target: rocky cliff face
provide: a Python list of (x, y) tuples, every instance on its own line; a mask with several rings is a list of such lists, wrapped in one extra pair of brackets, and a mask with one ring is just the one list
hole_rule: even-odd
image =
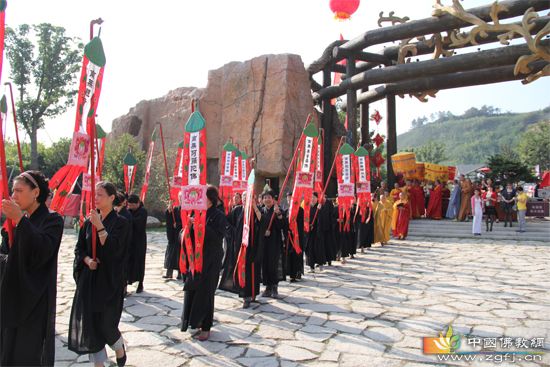
[[(217, 183), (218, 161), (221, 146), (230, 138), (240, 149), (256, 156), (256, 172), (261, 177), (280, 177), (285, 175), (306, 118), (313, 108), (308, 74), (300, 57), (296, 55), (265, 55), (243, 62), (233, 62), (209, 73), (206, 89), (190, 88), (179, 88), (158, 99), (140, 102), (125, 115), (114, 120), (110, 140), (124, 133), (129, 133), (137, 137), (142, 143), (142, 148), (146, 149), (156, 123), (162, 122), (166, 144), (173, 152), (176, 146), (183, 138), (183, 127), (191, 112), (191, 102), (193, 98), (199, 100), (199, 107), (207, 122), (207, 128), (209, 168), (209, 182)], [(174, 156), (169, 156), (169, 166), (173, 166)]]

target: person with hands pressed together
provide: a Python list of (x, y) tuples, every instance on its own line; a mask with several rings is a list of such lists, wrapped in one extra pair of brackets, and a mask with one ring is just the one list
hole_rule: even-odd
[[(76, 284), (76, 289), (71, 312), (69, 332), (69, 350), (79, 354), (90, 354), (90, 361), (97, 366), (103, 366), (108, 359), (104, 345), (108, 345), (115, 351), (117, 366), (124, 366), (126, 362), (126, 353), (123, 339), (118, 327), (122, 311), (125, 284), (124, 267), (120, 265), (124, 262), (130, 227), (129, 222), (113, 210), (113, 206), (119, 205), (115, 186), (108, 182), (99, 182), (96, 187), (95, 203), (97, 210), (92, 210), (80, 231), (75, 250), (74, 273)], [(92, 240), (94, 227), (96, 231), (96, 258), (93, 257)]]
[(55, 212), (50, 212), (45, 203), (50, 192), (47, 180), (40, 171), (26, 171), (14, 179), (12, 198), (2, 200), (2, 213), (14, 224), (13, 243), (8, 243), (8, 234), (2, 229), (1, 263), (3, 262), (3, 273), (0, 277), (0, 365), (50, 366), (54, 364), (55, 354), (55, 322), (57, 266), (58, 253), (63, 232), (63, 218)]

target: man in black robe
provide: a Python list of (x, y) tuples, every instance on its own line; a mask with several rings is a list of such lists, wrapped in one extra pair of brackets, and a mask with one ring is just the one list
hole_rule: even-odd
[[(298, 211), (298, 214), (296, 219), (298, 231), (298, 238), (299, 246), (302, 251), (300, 254), (297, 254), (295, 249), (290, 240), (289, 219), (289, 208), (285, 213), (284, 217), (286, 218), (285, 225), (286, 229), (285, 234), (285, 254), (288, 273), (291, 282), (301, 279), (304, 271), (304, 260), (303, 249), (305, 248), (304, 223), (304, 210), (300, 207)], [(289, 204), (292, 200), (292, 193), (288, 192), (287, 195), (287, 201)]]
[(181, 275), (179, 272), (180, 244), (178, 240), (179, 233), (182, 229), (181, 212), (179, 206), (173, 207), (170, 205), (165, 213), (166, 219), (166, 231), (167, 241), (168, 241), (165, 253), (164, 268), (166, 269), (166, 273), (162, 278), (171, 279), (173, 275), (173, 270), (178, 271), (177, 279), (181, 280)]
[(145, 264), (147, 244), (146, 226), (147, 222), (147, 212), (137, 195), (133, 194), (128, 197), (128, 205), (130, 212), (132, 215), (132, 242), (128, 258), (128, 284), (132, 284), (137, 281), (138, 285), (135, 293), (139, 293), (143, 292), (143, 283), (145, 271)]
[(257, 255), (261, 264), (261, 275), (262, 281), (266, 288), (262, 295), (264, 297), (278, 298), (278, 282), (284, 279), (283, 257), (282, 259), (283, 249), (282, 231), (285, 225), (283, 214), (274, 199), (275, 195), (271, 190), (262, 194), (262, 201), (264, 206), (260, 209), (261, 213), (261, 218), (259, 226), (259, 246)]
[[(14, 222), (13, 243), (11, 248), (8, 244), (7, 233), (2, 229), (3, 244), (1, 248), (3, 267), (3, 276), (0, 282), (0, 365), (37, 365), (50, 366), (54, 364), (55, 354), (55, 328), (57, 267), (58, 253), (63, 232), (63, 218), (56, 213), (49, 211), (45, 203), (49, 190), (43, 175), (36, 171), (28, 171), (14, 179), (13, 200), (5, 199), (2, 204), (2, 212)], [(22, 198), (26, 194), (31, 195), (29, 201)], [(23, 209), (27, 214), (23, 215)]]
[(252, 221), (250, 225), (250, 233), (248, 245), (246, 250), (245, 267), (245, 286), (241, 288), (238, 283), (238, 279), (235, 274), (239, 253), (241, 249), (244, 221), (244, 206), (246, 203), (242, 196), (242, 205), (235, 205), (227, 217), (230, 227), (226, 239), (227, 243), (227, 247), (222, 276), (219, 288), (226, 291), (237, 294), (243, 299), (243, 308), (249, 308), (251, 302), (256, 302), (256, 297), (259, 293), (260, 287), (260, 274), (261, 264), (257, 258), (259, 218), (261, 214), (254, 201), (252, 206), (253, 212)]
[(374, 240), (374, 214), (370, 205), (367, 208), (366, 219), (364, 223), (362, 220), (362, 215), (358, 212), (355, 214), (356, 218), (355, 224), (356, 232), (356, 245), (360, 250), (362, 254), (365, 248), (370, 248)]
[(317, 265), (321, 271), (323, 265), (327, 264), (331, 265), (336, 253), (334, 232), (333, 229), (333, 214), (334, 208), (331, 202), (327, 200), (321, 205), (317, 202), (318, 198), (317, 193), (314, 193), (314, 197), (311, 204), (310, 223), (310, 232), (306, 235), (307, 241), (306, 250), (307, 260), (307, 264), (310, 268), (310, 272), (314, 272)]

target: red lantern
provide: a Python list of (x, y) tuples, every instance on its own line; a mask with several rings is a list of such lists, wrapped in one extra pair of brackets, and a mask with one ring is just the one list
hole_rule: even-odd
[(335, 19), (342, 20), (346, 20), (350, 18), (353, 13), (355, 13), (359, 6), (361, 0), (330, 0), (329, 6), (331, 10), (335, 15)]

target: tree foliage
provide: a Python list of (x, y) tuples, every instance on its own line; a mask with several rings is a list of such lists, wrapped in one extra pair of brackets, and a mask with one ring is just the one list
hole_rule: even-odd
[(65, 112), (74, 102), (74, 98), (78, 91), (73, 87), (76, 79), (81, 57), (81, 50), (83, 46), (77, 39), (67, 36), (64, 28), (55, 26), (48, 23), (42, 23), (37, 25), (31, 25), (23, 24), (14, 29), (6, 28), (6, 49), (11, 71), (11, 78), (16, 88), (18, 97), (17, 108), (18, 121), (29, 135), (31, 140), (31, 167), (37, 169), (39, 165), (38, 158), (38, 152), (37, 131), (44, 126), (45, 118), (52, 118)]
[(123, 159), (130, 149), (137, 161), (137, 167), (133, 193), (139, 194), (144, 176), (144, 172), (146, 160), (146, 152), (144, 152), (136, 139), (132, 135), (125, 133), (113, 141), (108, 141), (105, 150), (105, 160), (103, 170), (103, 179), (112, 183), (120, 190), (124, 191), (124, 178)]
[(524, 163), (531, 167), (538, 165), (540, 166), (541, 171), (550, 170), (550, 120), (542, 121), (530, 126), (525, 133), (521, 135), (518, 148), (520, 157)]
[(503, 154), (496, 154), (488, 158), (487, 165), (491, 170), (487, 176), (495, 182), (510, 183), (516, 183), (521, 181), (530, 182), (535, 179), (527, 166), (518, 159), (514, 157), (507, 156)]
[[(445, 146), (446, 160), (441, 163), (452, 165), (461, 164), (477, 164), (485, 162), (492, 155), (513, 151), (519, 153), (518, 145), (520, 138), (530, 125), (538, 122), (550, 120), (550, 108), (527, 113), (501, 113), (498, 109), (491, 107), (480, 108), (467, 114), (456, 116), (440, 112), (433, 115), (443, 116), (398, 136), (397, 141), (399, 150), (405, 150), (405, 148), (419, 148), (431, 141), (437, 141)], [(475, 115), (475, 117), (466, 117)]]
[(442, 162), (447, 159), (445, 146), (442, 142), (430, 141), (429, 142), (419, 147), (404, 149), (407, 151), (414, 152), (416, 156), (416, 160), (419, 162), (424, 162), (437, 164)]

